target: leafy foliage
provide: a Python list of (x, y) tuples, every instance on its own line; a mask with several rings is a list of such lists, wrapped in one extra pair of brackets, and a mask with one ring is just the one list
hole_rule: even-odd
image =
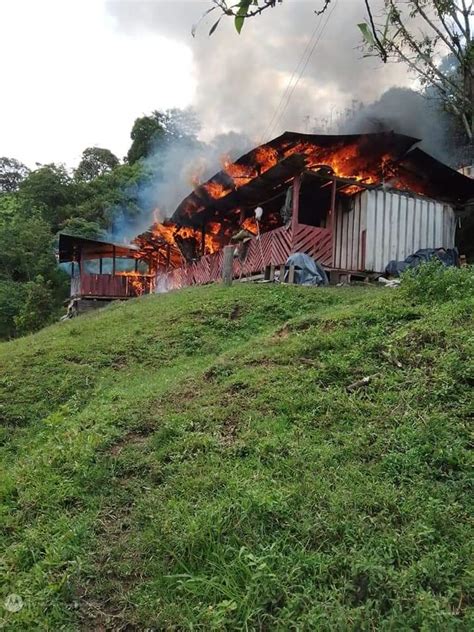
[(59, 229), (62, 223), (70, 213), (69, 206), (74, 204), (77, 200), (77, 190), (65, 167), (61, 165), (50, 164), (41, 166), (30, 174), (21, 184), (19, 188), (20, 199), (24, 208), (33, 209), (39, 211), (44, 219), (55, 233)]
[(90, 221), (82, 217), (74, 217), (65, 221), (62, 228), (62, 232), (73, 235), (93, 239), (99, 239), (102, 234), (102, 228), (98, 222), (94, 221)]
[(417, 302), (434, 303), (474, 296), (474, 266), (468, 266), (463, 268), (445, 267), (439, 260), (433, 260), (415, 268), (406, 270), (402, 276), (401, 291), (407, 299), (411, 299)]
[(89, 182), (95, 178), (110, 172), (119, 164), (118, 158), (108, 149), (96, 147), (92, 147), (84, 150), (80, 163), (74, 173), (76, 178), (82, 181)]
[(44, 277), (38, 275), (34, 280), (25, 284), (25, 300), (22, 304), (18, 314), (14, 317), (15, 324), (19, 333), (27, 333), (35, 331), (52, 321), (54, 317), (54, 311), (55, 305), (53, 292), (51, 286), (51, 281), (45, 281)]
[(9, 193), (16, 191), (20, 184), (29, 173), (29, 169), (22, 163), (14, 158), (0, 157), (0, 192)]
[(138, 161), (169, 146), (174, 141), (186, 139), (192, 142), (196, 137), (199, 126), (197, 119), (191, 110), (170, 109), (163, 112), (155, 111), (150, 115), (136, 119), (131, 132), (132, 143), (127, 156), (129, 164), (134, 164)]
[[(470, 427), (468, 422), (471, 405), (473, 294), (427, 304), (398, 291), (369, 288), (306, 288), (239, 284), (229, 289), (216, 286), (190, 289), (113, 306), (95, 314), (47, 328), (33, 336), (0, 345), (0, 392), (4, 435), (0, 445), (3, 566), (0, 599), (18, 593), (25, 606), (16, 613), (1, 610), (0, 622), (7, 629), (347, 630), (469, 630), (473, 625), (469, 565), (472, 556)], [(358, 391), (348, 393), (347, 386), (366, 375), (373, 380)]]
[(37, 213), (29, 217), (19, 211), (12, 219), (2, 222), (0, 233), (0, 277), (20, 282), (30, 281), (38, 274), (44, 274), (47, 278), (49, 272), (56, 269), (56, 263), (52, 249), (53, 238), (48, 223)]
[(24, 300), (24, 284), (0, 277), (0, 339), (7, 339), (13, 337), (17, 332), (17, 328), (15, 322), (15, 318), (21, 310)]

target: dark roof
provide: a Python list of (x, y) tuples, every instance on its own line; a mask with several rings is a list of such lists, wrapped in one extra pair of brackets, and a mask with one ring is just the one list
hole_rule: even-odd
[(397, 170), (405, 182), (412, 182), (414, 187), (420, 185), (429, 197), (458, 205), (462, 205), (474, 198), (474, 179), (464, 175), (439, 161), (419, 148), (415, 148), (406, 154), (397, 164)]
[[(402, 177), (404, 183), (410, 183), (412, 191), (456, 205), (463, 204), (474, 196), (474, 181), (452, 169), (414, 146), (420, 139), (392, 132), (346, 135), (317, 135), (286, 132), (279, 137), (244, 154), (233, 164), (254, 169), (257, 152), (268, 150), (276, 151), (278, 156), (277, 164), (261, 174), (256, 174), (247, 184), (240, 185), (223, 169), (204, 184), (192, 191), (179, 205), (172, 216), (174, 223), (198, 227), (208, 221), (221, 219), (236, 208), (256, 206), (284, 191), (289, 181), (307, 168), (307, 155), (297, 152), (304, 143), (314, 144), (316, 158), (320, 153), (322, 165), (328, 150), (333, 151), (357, 144), (358, 157), (353, 162), (367, 161), (371, 173), (379, 179), (372, 184), (382, 184), (384, 179), (383, 169), (388, 157)], [(208, 194), (207, 187), (215, 185), (225, 188), (226, 193), (217, 199)]]
[[(398, 158), (404, 155), (420, 139), (390, 132), (367, 134), (335, 135), (320, 135), (286, 132), (280, 136), (248, 152), (235, 161), (236, 165), (250, 168), (255, 167), (255, 158), (259, 151), (275, 151), (279, 158), (276, 165), (240, 187), (224, 169), (220, 171), (204, 184), (198, 187), (179, 204), (171, 219), (178, 224), (196, 226), (220, 216), (235, 207), (256, 204), (277, 193), (278, 188), (282, 188), (288, 179), (293, 177), (305, 170), (307, 157), (302, 153), (287, 153), (296, 151), (305, 144), (312, 144), (315, 150), (320, 151), (322, 165), (327, 151), (334, 151), (356, 144), (360, 155), (369, 161), (373, 160), (373, 169), (382, 168), (382, 155)], [(206, 187), (210, 185), (224, 186), (229, 190), (228, 194), (216, 200), (208, 194)]]
[(115, 246), (115, 257), (128, 257), (133, 258), (135, 253), (140, 250), (136, 245), (119, 243), (115, 243), (92, 239), (60, 233), (59, 238), (59, 262), (64, 262), (77, 261), (80, 254), (83, 259), (107, 258), (113, 256), (113, 251)]

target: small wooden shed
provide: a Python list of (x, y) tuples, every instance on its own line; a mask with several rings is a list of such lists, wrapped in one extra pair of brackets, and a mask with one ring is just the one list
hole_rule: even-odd
[(140, 250), (137, 245), (131, 244), (115, 243), (82, 237), (74, 236), (62, 233), (59, 237), (59, 262), (63, 264), (70, 264), (70, 273), (71, 279), (70, 294), (71, 298), (90, 298), (102, 300), (131, 298), (152, 292), (154, 288), (154, 276), (151, 272), (149, 264), (145, 263), (148, 268), (146, 273), (139, 269), (143, 267)]

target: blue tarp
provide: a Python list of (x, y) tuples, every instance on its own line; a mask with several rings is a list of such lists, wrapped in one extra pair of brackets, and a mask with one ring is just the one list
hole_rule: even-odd
[(456, 266), (458, 262), (458, 253), (457, 249), (448, 249), (441, 248), (437, 249), (422, 249), (409, 256), (403, 261), (398, 261), (394, 260), (390, 261), (386, 267), (385, 272), (387, 275), (394, 276), (398, 276), (408, 268), (414, 268), (420, 265), (421, 263), (429, 261), (433, 259), (437, 259), (442, 262), (445, 266)]
[(296, 253), (289, 256), (286, 263), (285, 281), (287, 281), (289, 272), (288, 271), (289, 266), (294, 266), (295, 269), (294, 282), (301, 285), (315, 285), (313, 286), (326, 285), (329, 283), (327, 276), (322, 266), (315, 261), (308, 255), (303, 253)]

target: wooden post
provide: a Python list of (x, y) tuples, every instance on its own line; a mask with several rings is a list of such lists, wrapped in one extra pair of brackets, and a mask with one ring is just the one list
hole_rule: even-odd
[(279, 282), (282, 283), (284, 282), (285, 270), (285, 264), (281, 264), (283, 265), (280, 265), (280, 269)]
[(134, 265), (134, 270), (136, 274), (138, 271), (138, 259), (135, 258)]
[(329, 212), (328, 225), (327, 227), (332, 231), (333, 229), (334, 220), (336, 209), (336, 201), (337, 181), (335, 177), (332, 182), (331, 195), (331, 204)]
[(115, 276), (116, 270), (116, 249), (115, 245), (113, 245), (112, 250), (112, 275)]
[(272, 283), (275, 279), (275, 266), (270, 265), (265, 267), (265, 272), (264, 279), (267, 281), (272, 281)]
[(232, 284), (233, 274), (233, 265), (234, 253), (235, 247), (230, 245), (224, 247), (223, 270), (223, 281), (225, 285), (229, 286)]
[(289, 266), (288, 282), (289, 284), (293, 284), (294, 283), (295, 271), (295, 267), (292, 265)]
[(99, 274), (103, 275), (103, 259), (104, 258), (100, 257), (99, 262)]
[(301, 176), (296, 176), (293, 181), (293, 190), (292, 211), (291, 234), (291, 248), (290, 252), (293, 253), (294, 239), (299, 221), (298, 219), (299, 213), (299, 201), (301, 186)]

